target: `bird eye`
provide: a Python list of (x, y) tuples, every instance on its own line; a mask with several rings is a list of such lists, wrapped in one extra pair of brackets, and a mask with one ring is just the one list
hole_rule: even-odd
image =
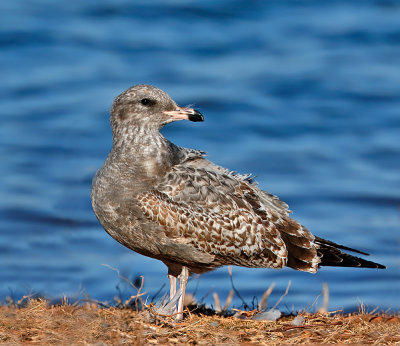
[(145, 98), (141, 100), (141, 104), (146, 106), (150, 105), (151, 101), (149, 100), (151, 99)]

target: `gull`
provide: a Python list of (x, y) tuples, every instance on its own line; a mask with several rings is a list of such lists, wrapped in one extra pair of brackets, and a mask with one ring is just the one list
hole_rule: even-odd
[(167, 124), (181, 120), (200, 122), (204, 120), (203, 115), (193, 108), (180, 107), (163, 91), (153, 86), (141, 84), (131, 87), (115, 98), (111, 108), (110, 120), (113, 137), (113, 146), (106, 160), (93, 178), (91, 195), (94, 212), (106, 232), (123, 245), (139, 254), (160, 260), (167, 266), (170, 283), (170, 299), (175, 298), (178, 277), (180, 285), (177, 318), (182, 320), (186, 287), (189, 276), (194, 273), (200, 274), (225, 265), (232, 265), (254, 268), (268, 268), (279, 269), (286, 267), (315, 274), (321, 266), (384, 268), (384, 266), (349, 254), (343, 251), (350, 251), (364, 255), (369, 254), (315, 236), (305, 227), (291, 217), (288, 205), (273, 195), (259, 188), (249, 174), (239, 174), (217, 165), (206, 159), (203, 151), (180, 147), (167, 140), (159, 131)]

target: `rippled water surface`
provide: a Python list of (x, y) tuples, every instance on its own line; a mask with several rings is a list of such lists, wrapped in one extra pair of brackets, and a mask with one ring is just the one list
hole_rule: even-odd
[[(116, 273), (101, 263), (116, 268), (130, 279), (144, 274), (144, 288), (152, 295), (167, 282), (166, 269), (162, 263), (133, 253), (117, 243), (102, 230), (90, 207), (90, 179), (106, 157), (111, 145), (111, 134), (108, 123), (108, 109), (114, 97), (135, 83), (149, 83), (164, 89), (181, 105), (194, 104), (206, 117), (205, 123), (176, 123), (165, 128), (162, 133), (176, 144), (206, 150), (210, 159), (235, 171), (253, 173), (262, 187), (289, 203), (294, 217), (319, 236), (369, 252), (372, 260), (387, 265), (387, 270), (324, 268), (316, 275), (285, 270), (233, 268), (233, 280), (242, 297), (250, 304), (274, 281), (276, 288), (270, 299), (271, 305), (277, 300), (291, 279), (293, 284), (281, 307), (288, 310), (305, 308), (313, 302), (327, 281), (330, 292), (329, 309), (354, 310), (361, 301), (371, 307), (400, 309), (400, 3), (396, 1), (288, 1), (284, 2), (244, 1), (161, 1), (150, 4), (146, 1), (0, 1), (0, 116), (0, 300), (36, 292), (55, 298), (64, 295), (80, 297), (85, 291), (94, 299), (112, 301), (120, 281)], [(224, 300), (231, 287), (227, 269), (222, 268), (190, 281), (189, 289), (199, 299), (212, 289)], [(120, 283), (124, 296), (135, 293)], [(240, 307), (241, 301), (236, 297), (233, 304)], [(212, 303), (211, 294), (204, 301)]]

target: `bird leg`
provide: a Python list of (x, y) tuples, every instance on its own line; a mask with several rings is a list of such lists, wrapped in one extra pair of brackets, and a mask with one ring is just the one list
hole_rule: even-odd
[(168, 277), (170, 281), (170, 299), (171, 301), (174, 297), (176, 293), (177, 277), (174, 275), (169, 273), (168, 276)]
[(182, 266), (182, 270), (180, 276), (179, 274), (179, 279), (181, 294), (178, 304), (178, 311), (177, 320), (181, 320), (183, 317), (183, 313), (185, 294), (186, 288), (189, 276), (189, 271), (187, 267), (186, 266)]

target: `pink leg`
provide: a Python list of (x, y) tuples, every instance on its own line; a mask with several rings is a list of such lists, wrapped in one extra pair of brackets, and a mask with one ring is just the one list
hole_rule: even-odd
[(187, 267), (183, 266), (182, 267), (182, 271), (180, 275), (179, 276), (179, 280), (181, 292), (181, 296), (178, 303), (178, 311), (177, 320), (181, 320), (183, 317), (183, 313), (185, 294), (186, 288), (189, 276), (189, 271)]
[(171, 274), (168, 274), (168, 277), (170, 281), (170, 300), (172, 300), (176, 293), (177, 277)]

